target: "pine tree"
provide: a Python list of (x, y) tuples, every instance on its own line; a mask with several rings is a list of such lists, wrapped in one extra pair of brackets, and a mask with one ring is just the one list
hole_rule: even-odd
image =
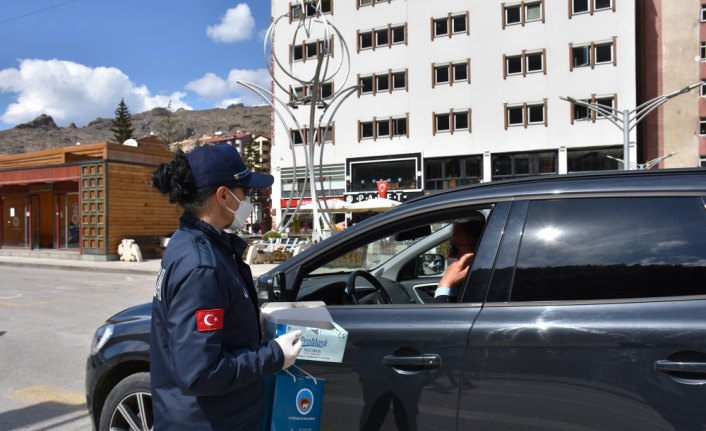
[(110, 130), (113, 132), (114, 139), (118, 144), (122, 144), (127, 139), (133, 138), (134, 134), (134, 130), (131, 117), (128, 108), (123, 99), (122, 99), (115, 111), (115, 117), (112, 121), (112, 126)]
[[(247, 167), (253, 172), (262, 172), (262, 165), (260, 153), (256, 147), (256, 143), (252, 139), (252, 134), (251, 139), (244, 145), (242, 154), (241, 155)], [(264, 202), (270, 193), (263, 193), (263, 190), (255, 189), (251, 201), (256, 205), (261, 207)]]
[(171, 99), (166, 109), (167, 113), (165, 118), (160, 122), (159, 129), (159, 136), (168, 146), (174, 142), (179, 138), (180, 132), (182, 127), (180, 122), (177, 120), (171, 105)]

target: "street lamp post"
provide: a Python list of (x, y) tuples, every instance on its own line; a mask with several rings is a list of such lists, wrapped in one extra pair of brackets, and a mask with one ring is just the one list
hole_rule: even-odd
[(623, 132), (623, 164), (624, 170), (630, 170), (629, 149), (629, 139), (630, 131), (635, 128), (637, 124), (651, 112), (672, 98), (689, 92), (695, 88), (700, 87), (703, 83), (697, 82), (667, 94), (658, 96), (645, 102), (632, 110), (627, 110), (619, 111), (611, 107), (594, 103), (590, 103), (569, 97), (559, 97), (561, 99), (586, 108), (605, 117)]

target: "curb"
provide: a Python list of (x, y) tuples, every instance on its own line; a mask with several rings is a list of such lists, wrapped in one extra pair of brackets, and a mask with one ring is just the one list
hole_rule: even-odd
[(116, 268), (96, 267), (76, 265), (60, 265), (42, 262), (33, 263), (27, 262), (14, 262), (0, 261), (0, 266), (7, 266), (27, 268), (43, 268), (64, 270), (96, 272), (115, 273), (128, 273), (133, 274), (137, 273), (157, 276), (158, 271), (150, 269), (150, 270), (139, 268)]

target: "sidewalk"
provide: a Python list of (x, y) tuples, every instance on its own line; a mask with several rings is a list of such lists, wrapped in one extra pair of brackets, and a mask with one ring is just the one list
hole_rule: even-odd
[[(61, 269), (79, 271), (87, 271), (117, 273), (148, 274), (157, 276), (160, 266), (161, 259), (149, 259), (142, 262), (106, 261), (94, 261), (70, 259), (8, 256), (0, 256), (0, 266), (26, 267), (54, 269)], [(255, 279), (276, 266), (276, 264), (254, 264), (250, 266)]]

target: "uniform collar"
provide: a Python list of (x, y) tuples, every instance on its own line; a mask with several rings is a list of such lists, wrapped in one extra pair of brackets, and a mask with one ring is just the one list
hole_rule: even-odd
[(205, 234), (215, 242), (221, 244), (234, 254), (241, 257), (245, 251), (247, 244), (244, 240), (237, 235), (219, 231), (210, 224), (199, 219), (186, 210), (182, 215), (180, 221), (182, 225), (187, 225), (197, 229)]

